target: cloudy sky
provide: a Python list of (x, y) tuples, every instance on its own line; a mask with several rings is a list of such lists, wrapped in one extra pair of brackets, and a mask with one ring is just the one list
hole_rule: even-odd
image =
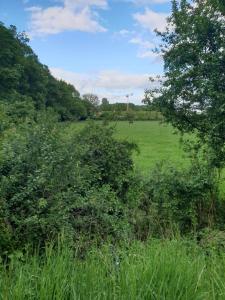
[(170, 0), (0, 0), (0, 20), (7, 25), (16, 25), (19, 31), (25, 30), (31, 39), (30, 44), (38, 56), (41, 62), (48, 65), (53, 75), (73, 84), (83, 94), (88, 92), (95, 93), (102, 97), (107, 97), (111, 102), (126, 101), (125, 94), (133, 94), (130, 101), (140, 104), (144, 94), (144, 90), (150, 86), (148, 78), (163, 73), (163, 67), (162, 60), (152, 51), (159, 42), (154, 32), (155, 27), (162, 31), (165, 26), (166, 18), (170, 12)]

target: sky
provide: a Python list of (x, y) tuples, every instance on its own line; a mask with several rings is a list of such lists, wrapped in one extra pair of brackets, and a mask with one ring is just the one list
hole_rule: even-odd
[(148, 78), (163, 74), (163, 63), (161, 57), (153, 51), (160, 42), (153, 29), (164, 30), (166, 23), (166, 18), (170, 13), (171, 7), (170, 0), (0, 0), (0, 20), (6, 25), (16, 25), (19, 31), (25, 31), (30, 39), (30, 45), (39, 58), (40, 62), (48, 66), (52, 74), (57, 78), (72, 83), (81, 94), (88, 93), (96, 93), (100, 99), (105, 96), (112, 103), (126, 101), (126, 95), (130, 95), (130, 101), (137, 104), (141, 103), (145, 90), (152, 86)]

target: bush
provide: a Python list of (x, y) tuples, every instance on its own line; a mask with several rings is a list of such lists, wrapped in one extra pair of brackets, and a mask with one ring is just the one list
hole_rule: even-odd
[(81, 197), (75, 201), (73, 207), (71, 211), (71, 223), (74, 230), (75, 238), (78, 237), (86, 238), (86, 239), (90, 244), (92, 240), (96, 241), (101, 240), (107, 240), (108, 238), (112, 238), (116, 240), (127, 238), (130, 232), (130, 227), (129, 225), (125, 206), (111, 189), (110, 186), (105, 185), (98, 189), (93, 188), (86, 193), (85, 197)]
[(186, 169), (180, 170), (168, 164), (162, 163), (156, 166), (146, 183), (145, 192), (140, 208), (146, 218), (142, 217), (142, 224), (145, 220), (145, 230), (149, 230), (149, 233), (160, 235), (165, 235), (170, 234), (175, 229), (183, 234), (195, 231), (198, 231), (208, 226), (212, 226), (214, 223), (216, 215), (216, 207), (218, 203), (218, 194), (217, 183), (215, 179), (215, 175), (212, 170), (197, 162)]
[(62, 134), (58, 125), (51, 121), (42, 120), (29, 126), (23, 125), (22, 129), (9, 136), (3, 143), (0, 158), (0, 218), (1, 236), (0, 247), (5, 250), (9, 248), (20, 248), (28, 244), (42, 245), (47, 241), (54, 239), (63, 230), (68, 237), (76, 239), (83, 235), (105, 239), (111, 236), (117, 238), (129, 231), (125, 208), (121, 200), (122, 195), (126, 194), (126, 187), (128, 175), (133, 166), (131, 155), (135, 146), (126, 142), (118, 142), (112, 137), (113, 129), (96, 126), (89, 126), (79, 133), (68, 139)]
[(200, 232), (198, 236), (199, 243), (202, 248), (208, 253), (224, 253), (225, 249), (225, 231), (223, 231), (216, 229), (206, 228)]
[(136, 144), (125, 141), (118, 141), (113, 136), (115, 130), (111, 127), (99, 126), (93, 122), (86, 126), (76, 137), (75, 135), (74, 143), (79, 145), (83, 148), (83, 152), (81, 154), (80, 161), (81, 165), (87, 166), (91, 175), (93, 185), (101, 186), (107, 184), (122, 198), (127, 191), (127, 182), (130, 172), (133, 171), (133, 164), (132, 155), (133, 151), (138, 150)]

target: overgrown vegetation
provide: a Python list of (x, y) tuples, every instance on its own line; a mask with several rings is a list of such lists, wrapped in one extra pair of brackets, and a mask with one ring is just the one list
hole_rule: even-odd
[[(10, 247), (16, 249), (30, 243), (38, 245), (54, 238), (62, 231), (66, 231), (71, 238), (78, 238), (80, 232), (87, 235), (92, 234), (106, 239), (108, 235), (115, 236), (125, 231), (127, 220), (123, 200), (129, 187), (129, 180), (133, 165), (131, 158), (132, 151), (136, 148), (134, 144), (116, 141), (112, 136), (113, 132), (112, 128), (105, 128), (92, 124), (69, 139), (65, 138), (58, 125), (51, 120), (47, 120), (45, 115), (36, 123), (24, 125), (18, 130), (10, 134), (2, 143), (0, 171), (1, 203), (2, 236), (0, 244), (3, 251)], [(4, 248), (6, 242), (9, 247)]]
[[(86, 94), (82, 98), (73, 86), (52, 77), (47, 67), (41, 64), (29, 46), (25, 35), (17, 33), (14, 27), (7, 28), (0, 24), (0, 34), (4, 43), (0, 50), (0, 114), (1, 118), (0, 133), (0, 298), (5, 299), (94, 299), (221, 299), (225, 298), (224, 279), (224, 249), (225, 245), (224, 224), (225, 207), (223, 195), (219, 194), (220, 176), (224, 162), (223, 111), (223, 85), (220, 81), (223, 77), (224, 49), (221, 34), (224, 24), (224, 18), (215, 19), (215, 13), (224, 15), (224, 6), (221, 1), (194, 1), (196, 6), (191, 6), (187, 1), (182, 0), (179, 7), (177, 1), (173, 1), (173, 14), (169, 21), (174, 26), (162, 35), (164, 46), (163, 50), (167, 77), (155, 98), (151, 101), (152, 93), (146, 95), (149, 103), (160, 110), (164, 117), (183, 132), (192, 132), (196, 138), (184, 145), (191, 162), (182, 168), (169, 163), (159, 163), (145, 176), (135, 170), (132, 158), (133, 151), (138, 151), (138, 146), (134, 143), (115, 138), (113, 126), (91, 122), (81, 130), (68, 133), (60, 121), (84, 119), (98, 114), (98, 99), (93, 94)], [(129, 110), (123, 110), (131, 124), (134, 119)], [(104, 112), (108, 111), (109, 103), (103, 99)], [(216, 64), (218, 68), (209, 75), (207, 71)], [(186, 57), (187, 42), (190, 47), (190, 57)]]
[(116, 243), (122, 239), (131, 239), (138, 238), (144, 240), (150, 237), (161, 237), (170, 236), (176, 229), (181, 235), (190, 234), (198, 236), (204, 228), (212, 228), (223, 229), (223, 223), (222, 219), (224, 212), (223, 204), (219, 199), (217, 175), (206, 162), (194, 158), (193, 163), (182, 169), (172, 165), (164, 164), (157, 165), (147, 177), (137, 175), (133, 168), (132, 153), (138, 149), (135, 144), (125, 141), (118, 141), (114, 136), (114, 131), (113, 127), (92, 123), (79, 131), (65, 135), (64, 130), (49, 114), (44, 113), (39, 116), (37, 121), (28, 121), (5, 131), (1, 142), (0, 163), (1, 211), (1, 253), (7, 255), (17, 249), (24, 249), (28, 246), (41, 246), (54, 239), (63, 231), (70, 243), (76, 245), (77, 240), (86, 240), (87, 246), (92, 244), (110, 239)]

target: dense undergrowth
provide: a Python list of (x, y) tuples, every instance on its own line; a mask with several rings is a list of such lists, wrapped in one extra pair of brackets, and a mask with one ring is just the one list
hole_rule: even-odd
[(133, 168), (132, 153), (138, 149), (135, 144), (125, 141), (118, 141), (114, 136), (114, 128), (91, 123), (82, 130), (71, 135), (65, 135), (64, 130), (57, 122), (50, 118), (49, 114), (44, 113), (35, 121), (23, 122), (7, 129), (2, 136), (0, 155), (0, 195), (1, 199), (0, 222), (1, 229), (0, 236), (0, 248), (2, 256), (7, 256), (19, 248), (22, 252), (27, 246), (44, 246), (46, 242), (52, 241), (63, 231), (71, 244), (75, 244), (80, 240), (86, 239), (88, 249), (96, 239), (100, 242), (110, 239), (115, 243), (123, 239), (133, 240), (138, 239), (145, 240), (151, 237), (167, 237), (175, 228), (183, 235), (191, 235), (200, 236), (202, 230), (209, 228), (223, 230), (224, 205), (219, 197), (216, 171), (209, 166), (206, 161), (202, 161), (196, 158), (190, 166), (184, 169), (178, 169), (170, 164), (158, 164), (147, 177), (136, 173)]

